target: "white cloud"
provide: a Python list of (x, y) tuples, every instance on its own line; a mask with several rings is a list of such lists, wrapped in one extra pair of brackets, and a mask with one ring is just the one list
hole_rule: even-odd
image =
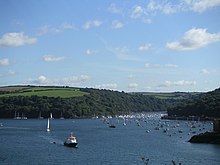
[(98, 53), (100, 51), (96, 50), (89, 49), (85, 50), (85, 54), (88, 55), (93, 55)]
[(5, 66), (9, 65), (9, 59), (7, 58), (3, 58), (5, 59), (0, 59), (0, 66)]
[(115, 53), (118, 59), (132, 61), (139, 61), (140, 59), (139, 58), (129, 54), (130, 53), (128, 48), (126, 47), (121, 47), (119, 48), (114, 48), (116, 49), (111, 51), (114, 53)]
[(4, 74), (0, 74), (0, 78), (3, 77), (4, 78), (9, 76), (13, 76), (17, 74), (16, 73), (15, 71), (10, 70)]
[(43, 60), (46, 62), (53, 62), (60, 61), (64, 59), (64, 57), (51, 55), (45, 55), (44, 57), (43, 55)]
[(145, 66), (147, 68), (161, 68), (163, 66), (159, 64), (154, 64), (146, 63)]
[(71, 29), (75, 30), (76, 28), (74, 24), (68, 23), (67, 22), (63, 23), (60, 27), (60, 29), (66, 30), (67, 29)]
[(102, 89), (109, 89), (113, 90), (117, 89), (117, 84), (115, 83), (106, 83), (108, 84), (104, 84), (96, 85), (95, 88)]
[(112, 53), (115, 54), (116, 57), (121, 60), (135, 61), (139, 61), (140, 59), (136, 57), (129, 54), (129, 49), (126, 47), (124, 47), (112, 48), (107, 45), (106, 44), (106, 49)]
[(172, 6), (172, 5), (168, 3), (164, 5), (162, 9), (163, 13), (166, 14), (172, 14), (176, 12), (178, 7), (176, 6)]
[(118, 14), (122, 14), (122, 9), (121, 9), (116, 6), (117, 5), (113, 3), (111, 4), (110, 5), (108, 9), (111, 13)]
[(84, 29), (89, 29), (93, 27), (100, 27), (102, 24), (102, 22), (98, 20), (89, 20), (91, 21), (87, 21), (83, 26)]
[(220, 0), (185, 0), (186, 5), (188, 5), (188, 6), (192, 11), (201, 13), (205, 11), (214, 7), (216, 7), (220, 6)]
[(36, 34), (40, 36), (43, 35), (50, 33), (56, 33), (61, 31), (56, 28), (52, 28), (47, 25), (46, 25), (44, 26), (43, 26), (39, 28), (39, 32)]
[(92, 53), (93, 52), (89, 49), (87, 49), (86, 52), (87, 55), (91, 55)]
[(148, 13), (146, 8), (141, 6), (136, 6), (132, 8), (131, 15), (130, 17), (133, 19), (139, 19), (144, 23), (148, 24), (152, 23), (152, 21), (150, 17), (149, 13)]
[(203, 74), (210, 74), (210, 72), (206, 69), (202, 69), (201, 72)]
[(39, 76), (37, 80), (41, 83), (45, 83), (47, 80), (48, 79), (44, 76)]
[(131, 74), (129, 76), (128, 74), (128, 79), (134, 79), (135, 77), (135, 75)]
[(17, 73), (15, 71), (9, 70), (8, 75), (15, 75)]
[(128, 88), (131, 89), (135, 89), (139, 86), (138, 85), (137, 83), (130, 83), (129, 85), (128, 83)]
[(195, 28), (193, 28), (188, 31), (184, 33), (184, 35), (179, 41), (169, 42), (166, 45), (167, 48), (180, 51), (189, 50), (197, 49), (203, 47), (207, 46), (207, 45), (212, 43), (215, 42), (220, 41), (220, 33), (209, 33), (208, 34), (207, 29)]
[(40, 36), (43, 35), (50, 33), (58, 33), (62, 32), (66, 30), (72, 30), (70, 29), (74, 30), (76, 29), (75, 25), (65, 22), (66, 23), (64, 23), (57, 27), (52, 27), (48, 25), (45, 25), (39, 28), (39, 32), (36, 34)]
[(152, 90), (152, 87), (148, 86), (147, 86), (143, 88), (145, 89), (144, 90), (148, 91)]
[(15, 33), (7, 33), (3, 35), (0, 39), (0, 47), (15, 47), (31, 44), (33, 44), (37, 42), (37, 39), (35, 38), (31, 38), (23, 33), (23, 32), (18, 33), (14, 32)]
[(152, 0), (147, 4), (147, 10), (150, 11), (155, 11), (161, 9), (161, 5), (158, 3)]
[(143, 18), (142, 21), (143, 23), (150, 24), (152, 23), (152, 20), (151, 19), (146, 17), (147, 18)]
[(114, 20), (112, 23), (112, 28), (115, 29), (123, 28), (124, 24), (117, 20)]
[(179, 86), (193, 86), (197, 84), (196, 81), (191, 81), (181, 80), (179, 81), (166, 81), (162, 84), (158, 86), (160, 87), (164, 87)]
[(146, 62), (145, 67), (150, 69), (155, 68), (177, 68), (178, 66), (179, 65), (171, 64), (167, 64), (163, 65), (159, 64), (153, 64), (147, 63)]
[(207, 74), (212, 74), (218, 72), (214, 69), (209, 70), (207, 69), (203, 69), (199, 72), (202, 74), (209, 75)]
[(152, 48), (152, 44), (148, 43), (147, 43), (143, 45), (138, 48), (139, 51), (146, 51)]
[(179, 66), (175, 64), (166, 64), (163, 66), (170, 68), (177, 68)]
[(90, 80), (90, 77), (87, 75), (74, 76), (62, 78), (60, 79), (51, 79), (46, 77), (42, 75), (40, 76), (39, 77), (35, 79), (31, 79), (25, 82), (25, 84), (42, 85), (51, 85), (66, 86), (70, 86), (79, 85), (79, 84)]
[(131, 16), (133, 18), (138, 18), (144, 15), (145, 13), (144, 8), (140, 6), (137, 6), (133, 8)]
[(166, 14), (171, 14), (179, 12), (184, 12), (191, 11), (195, 12), (200, 13), (204, 12), (212, 8), (220, 6), (220, 0), (181, 0), (178, 2), (169, 0), (165, 1), (161, 1), (159, 2), (155, 0), (152, 0), (147, 4), (146, 11), (145, 8), (141, 8), (149, 15), (154, 15), (158, 12), (160, 12)]
[(179, 5), (172, 5), (171, 3), (167, 2), (160, 3), (152, 0), (148, 3), (147, 8), (147, 10), (149, 13), (152, 12), (160, 11), (165, 14), (171, 14), (177, 12), (179, 9)]

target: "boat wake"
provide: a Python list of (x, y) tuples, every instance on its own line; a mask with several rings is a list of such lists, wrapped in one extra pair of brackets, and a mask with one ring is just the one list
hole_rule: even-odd
[(54, 144), (63, 145), (63, 141), (59, 139), (49, 136), (43, 135), (38, 136), (40, 137), (52, 144)]

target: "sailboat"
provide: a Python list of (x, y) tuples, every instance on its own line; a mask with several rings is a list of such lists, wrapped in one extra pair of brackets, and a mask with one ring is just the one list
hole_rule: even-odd
[(19, 111), (17, 114), (15, 110), (15, 114), (14, 119), (21, 119), (21, 117), (19, 117)]
[(62, 112), (61, 111), (60, 119), (64, 119)]
[(126, 122), (125, 121), (127, 119), (123, 118), (124, 120), (124, 122), (123, 125), (126, 126)]
[(54, 119), (52, 113), (50, 113), (50, 119)]
[(45, 131), (50, 132), (50, 122), (49, 121), (50, 119), (48, 117), (47, 126), (47, 130)]
[(39, 113), (38, 119), (43, 119), (45, 118), (41, 116), (41, 110)]

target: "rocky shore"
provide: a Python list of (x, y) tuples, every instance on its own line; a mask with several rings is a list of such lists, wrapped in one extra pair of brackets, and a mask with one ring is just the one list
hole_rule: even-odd
[(203, 143), (216, 144), (220, 144), (220, 133), (214, 132), (204, 132), (206, 133), (202, 133), (197, 135), (192, 136), (190, 140), (189, 141), (189, 142), (194, 143)]

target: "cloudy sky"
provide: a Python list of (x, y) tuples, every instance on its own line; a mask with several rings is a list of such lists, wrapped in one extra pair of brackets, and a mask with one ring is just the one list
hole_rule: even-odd
[(55, 85), (81, 87), (89, 87), (103, 89), (107, 89), (130, 92), (133, 91), (152, 91), (156, 92), (189, 91), (209, 91), (220, 87), (220, 0), (134, 0), (78, 0), (0, 0), (0, 86), (24, 84), (41, 85)]

